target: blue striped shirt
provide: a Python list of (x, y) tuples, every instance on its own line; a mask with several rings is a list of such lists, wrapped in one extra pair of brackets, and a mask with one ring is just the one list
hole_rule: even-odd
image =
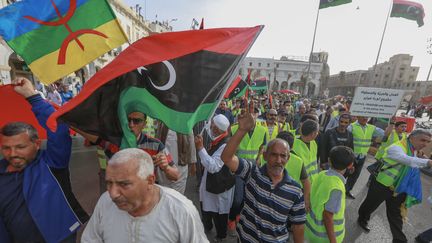
[(286, 170), (284, 170), (284, 178), (274, 187), (267, 173), (267, 164), (259, 168), (252, 162), (239, 158), (239, 166), (236, 172), (245, 182), (245, 191), (244, 206), (241, 213), (240, 222), (237, 229), (241, 242), (287, 242), (289, 238), (289, 234), (287, 228), (287, 223), (292, 224), (304, 224), (306, 220), (306, 215), (303, 194), (299, 184), (289, 177)]

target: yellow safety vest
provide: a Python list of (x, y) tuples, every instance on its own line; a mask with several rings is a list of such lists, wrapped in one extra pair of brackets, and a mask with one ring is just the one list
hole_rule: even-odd
[(273, 131), (270, 137), (270, 134), (269, 129), (266, 122), (264, 121), (262, 121), (258, 124), (261, 126), (265, 128), (266, 132), (266, 137), (267, 141), (270, 141), (276, 138), (279, 132), (279, 130), (278, 123), (276, 123), (273, 127)]
[(154, 124), (154, 119), (150, 117), (147, 117), (146, 122), (146, 124), (144, 128), (143, 127), (143, 132), (147, 135), (153, 137), (155, 137), (155, 134), (156, 128)]
[(303, 165), (303, 160), (298, 156), (292, 153), (290, 153), (290, 157), (286, 165), (285, 166), (286, 171), (287, 169), (288, 174), (291, 178), (302, 186), (301, 179), (300, 181), (301, 172)]
[(333, 117), (337, 117), (339, 115), (339, 111), (338, 110), (334, 110), (331, 115)]
[[(388, 137), (387, 141), (381, 144), (376, 154), (375, 158), (378, 160), (382, 158), (384, 154), (386, 148), (395, 143), (400, 141), (399, 137), (396, 131), (394, 129), (393, 131), (389, 137)], [(400, 140), (405, 140), (406, 138), (406, 133), (402, 133), (402, 139)]]
[(99, 146), (97, 146), (97, 156), (100, 167), (100, 168), (105, 170), (107, 165), (107, 160), (104, 150)]
[(344, 216), (345, 210), (345, 186), (342, 180), (335, 175), (328, 175), (328, 171), (321, 171), (315, 179), (316, 183), (312, 184), (310, 198), (312, 207), (310, 212), (307, 216), (305, 231), (306, 238), (312, 243), (320, 243), (329, 242), (328, 235), (324, 224), (323, 213), (325, 209), (325, 204), (329, 201), (332, 190), (338, 190), (342, 192), (341, 203), (341, 207), (338, 212), (333, 215), (333, 226), (337, 242), (339, 243), (343, 242), (345, 231), (345, 220)]
[(377, 177), (377, 181), (383, 185), (388, 187), (393, 186), (399, 177), (401, 172), (405, 165), (399, 163), (389, 158), (388, 157), (388, 149), (392, 147), (393, 146), (397, 146), (402, 148), (405, 154), (408, 154), (408, 144), (407, 140), (402, 140), (398, 142), (397, 142), (385, 149), (385, 151), (383, 157), (383, 162), (384, 164), (382, 168)]
[[(252, 136), (250, 137), (248, 133), (244, 136), (237, 150), (236, 155), (241, 158), (255, 161), (257, 157), (259, 150), (260, 146), (263, 144), (264, 138), (266, 135), (266, 129), (260, 125), (256, 125), (253, 132)], [(231, 130), (233, 134), (238, 130), (238, 126), (237, 124), (232, 126)]]
[(357, 122), (353, 124), (352, 125), (353, 142), (354, 146), (354, 153), (357, 155), (367, 155), (367, 153), (371, 144), (372, 137), (375, 130), (375, 126), (368, 124), (366, 124), (366, 128), (363, 130), (362, 126), (358, 123)]
[(278, 123), (278, 127), (281, 128), (280, 131), (280, 132), (284, 131), (289, 132), (291, 131), (291, 128), (289, 123), (285, 122), (284, 124), (280, 123)]
[(309, 177), (311, 184), (313, 183), (314, 179), (318, 174), (319, 172), (317, 162), (317, 145), (315, 141), (311, 141), (309, 145), (309, 147), (299, 138), (295, 138), (294, 140), (293, 149), (292, 149), (302, 160), (306, 171)]

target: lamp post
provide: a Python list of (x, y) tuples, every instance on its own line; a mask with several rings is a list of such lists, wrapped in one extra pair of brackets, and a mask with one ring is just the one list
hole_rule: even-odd
[[(428, 54), (432, 54), (432, 38), (428, 38), (427, 42), (430, 43), (427, 46), (427, 52)], [(432, 64), (431, 66), (428, 73), (426, 80), (427, 81), (429, 81), (429, 79), (432, 69)]]

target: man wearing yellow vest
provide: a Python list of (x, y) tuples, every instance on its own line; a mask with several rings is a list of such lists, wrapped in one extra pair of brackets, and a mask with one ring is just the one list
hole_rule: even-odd
[(305, 169), (309, 177), (311, 183), (313, 186), (314, 179), (319, 173), (318, 169), (317, 160), (317, 143), (314, 141), (317, 136), (319, 131), (318, 122), (311, 120), (306, 120), (301, 127), (301, 133), (300, 137), (299, 137), (294, 140), (293, 149), (292, 149), (302, 160), (304, 164)]
[(345, 235), (345, 177), (343, 176), (346, 170), (353, 165), (355, 158), (352, 149), (345, 146), (336, 146), (331, 149), (329, 156), (331, 169), (320, 172), (316, 178), (311, 190), (311, 198), (312, 206), (311, 210), (307, 216), (305, 231), (306, 238), (312, 243), (325, 243), (329, 242), (334, 243), (342, 243)]
[(349, 131), (352, 132), (354, 144), (354, 152), (356, 156), (356, 162), (354, 165), (354, 172), (348, 175), (346, 186), (346, 196), (351, 199), (355, 199), (355, 197), (350, 193), (359, 177), (366, 159), (367, 154), (369, 149), (372, 142), (372, 137), (382, 137), (384, 133), (382, 129), (368, 123), (368, 117), (364, 117), (358, 116), (358, 120), (349, 127), (348, 128)]
[(380, 160), (384, 154), (385, 149), (391, 145), (402, 140), (406, 139), (406, 135), (407, 123), (404, 121), (399, 121), (395, 123), (391, 122), (390, 121), (390, 126), (388, 126), (386, 130), (380, 146), (376, 154), (375, 159)]
[[(236, 151), (236, 155), (240, 158), (256, 162), (258, 157), (259, 153), (261, 147), (266, 145), (266, 129), (258, 124), (256, 120), (258, 116), (259, 110), (255, 107), (253, 110), (254, 112), (250, 114), (253, 116), (255, 123), (255, 127), (244, 136), (239, 145)], [(243, 206), (244, 186), (244, 181), (236, 177), (236, 181), (233, 202), (230, 210), (228, 228), (230, 232), (236, 231), (235, 230), (237, 216), (241, 213), (240, 212)], [(236, 124), (231, 127), (232, 134), (236, 133), (240, 125)]]
[(261, 120), (260, 125), (265, 128), (267, 136), (267, 140), (269, 141), (275, 139), (277, 135), (279, 132), (279, 127), (277, 121), (277, 111), (274, 109), (269, 109), (269, 110), (266, 114), (266, 121), (262, 121)]
[(279, 133), (283, 131), (285, 131), (289, 132), (291, 129), (291, 127), (287, 119), (288, 114), (286, 110), (282, 109), (281, 108), (278, 112), (278, 127)]
[[(302, 158), (296, 155), (292, 149), (290, 151), (290, 156), (285, 168), (287, 171), (289, 176), (300, 185), (302, 186), (304, 195), (305, 204), (305, 208), (308, 213), (310, 209), (310, 195), (311, 185), (307, 174), (304, 165)], [(278, 134), (277, 138), (282, 139), (289, 143), (290, 149), (293, 148), (294, 140), (294, 136), (291, 132), (283, 131)]]
[(424, 148), (432, 139), (432, 132), (422, 129), (415, 129), (406, 140), (402, 140), (388, 147), (385, 151), (383, 157), (383, 166), (375, 179), (373, 178), (366, 197), (358, 210), (359, 216), (357, 221), (360, 227), (369, 233), (370, 229), (368, 223), (372, 213), (385, 201), (386, 203), (387, 218), (389, 222), (393, 238), (393, 242), (407, 242), (407, 239), (402, 230), (403, 223), (403, 219), (401, 215), (401, 207), (407, 197), (405, 193), (395, 194), (394, 189), (396, 182), (400, 177), (405, 166), (416, 168), (420, 168), (428, 166), (432, 166), (432, 160), (417, 157), (417, 152)]

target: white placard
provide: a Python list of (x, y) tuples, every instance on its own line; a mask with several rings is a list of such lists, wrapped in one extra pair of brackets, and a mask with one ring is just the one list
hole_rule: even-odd
[(351, 114), (355, 116), (375, 117), (380, 118), (390, 118), (395, 115), (398, 108), (402, 99), (404, 94), (404, 90), (389, 89), (366, 87), (357, 87), (355, 93), (350, 110)]

